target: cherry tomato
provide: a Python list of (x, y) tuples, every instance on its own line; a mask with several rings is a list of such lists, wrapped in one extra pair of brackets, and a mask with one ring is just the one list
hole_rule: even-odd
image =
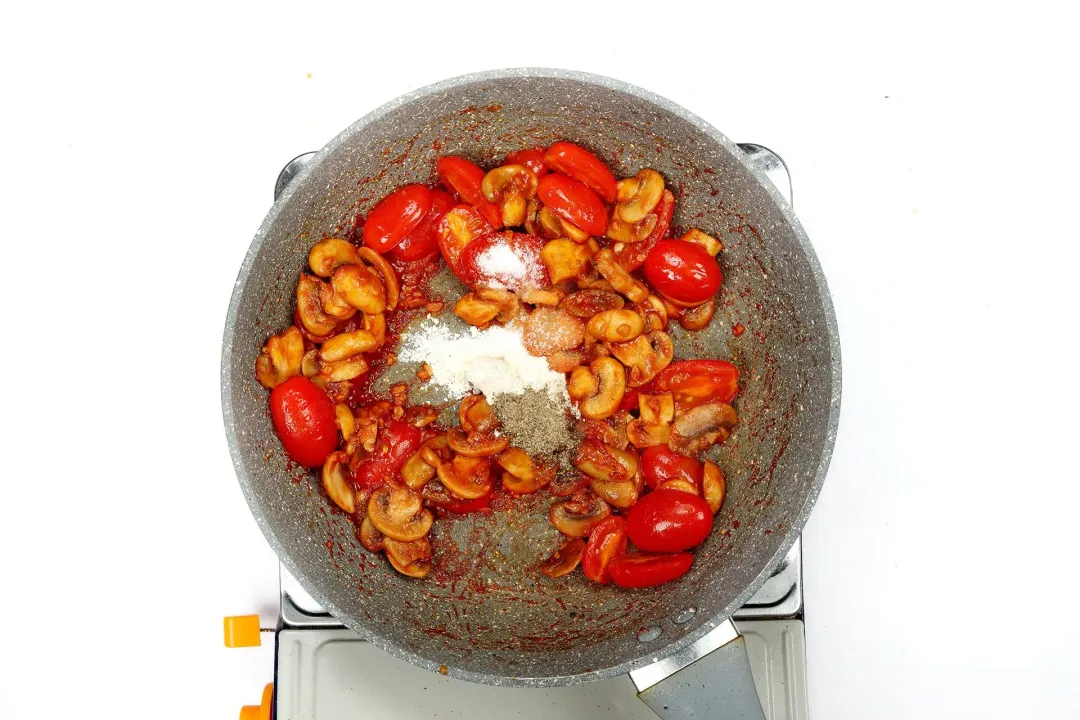
[(729, 362), (722, 360), (693, 360), (673, 362), (659, 374), (653, 384), (658, 392), (672, 392), (676, 406), (680, 409), (689, 409), (708, 402), (715, 401), (730, 403), (737, 393), (739, 374), (737, 368)]
[(399, 244), (403, 238), (417, 228), (431, 207), (432, 203), (431, 191), (426, 187), (416, 184), (403, 186), (377, 203), (368, 214), (362, 230), (365, 245), (380, 253), (384, 253)]
[(472, 500), (467, 500), (457, 501), (444, 506), (443, 509), (447, 511), (462, 514), (477, 512), (481, 512), (489, 508), (494, 494), (489, 492), (486, 496)]
[(599, 583), (607, 583), (611, 581), (608, 571), (608, 566), (612, 559), (625, 553), (627, 544), (624, 518), (617, 516), (612, 516), (603, 520), (592, 529), (582, 557), (582, 568), (584, 573), (589, 579)]
[(544, 161), (548, 167), (582, 182), (597, 194), (604, 202), (611, 204), (615, 202), (617, 191), (616, 181), (610, 170), (596, 155), (573, 143), (561, 141), (550, 146), (544, 154)]
[(507, 155), (503, 164), (516, 164), (523, 165), (529, 168), (539, 177), (548, 172), (548, 168), (544, 163), (544, 150), (539, 148), (535, 148), (515, 151)]
[(272, 391), (269, 398), (272, 417), (277, 433), (287, 454), (292, 460), (305, 467), (320, 467), (339, 442), (334, 405), (325, 392), (306, 377), (295, 376), (276, 386)]
[(639, 395), (641, 390), (638, 388), (627, 388), (619, 405), (619, 410), (624, 411), (634, 411), (639, 409)]
[(459, 278), (472, 287), (498, 287), (515, 291), (525, 287), (543, 288), (551, 285), (546, 265), (540, 260), (540, 252), (546, 240), (530, 235), (507, 230), (494, 232), (478, 237), (466, 245), (459, 257)]
[(626, 514), (626, 532), (630, 540), (640, 549), (652, 552), (677, 552), (697, 546), (707, 538), (713, 526), (713, 515), (707, 502), (699, 496), (678, 490), (660, 489), (649, 493), (640, 498)]
[(672, 451), (668, 445), (658, 445), (644, 449), (641, 454), (641, 463), (642, 471), (646, 485), (651, 489), (655, 489), (658, 485), (669, 480), (682, 479), (689, 481), (700, 489), (703, 472), (703, 464), (694, 458)]
[(627, 271), (632, 271), (642, 266), (650, 252), (660, 240), (664, 238), (670, 227), (675, 206), (675, 200), (673, 194), (665, 188), (659, 204), (653, 213), (657, 215), (658, 220), (654, 229), (646, 239), (637, 243), (624, 243), (615, 252), (618, 261)]
[(714, 296), (721, 284), (722, 276), (719, 265), (711, 255), (698, 245), (679, 240), (661, 240), (655, 245), (646, 258), (644, 270), (647, 281), (663, 295), (677, 302), (695, 304), (703, 302)]
[(354, 473), (355, 482), (364, 490), (381, 486), (396, 475), (410, 456), (419, 450), (421, 442), (421, 431), (404, 421), (394, 420), (379, 431), (374, 452), (358, 464)]
[(540, 179), (537, 192), (540, 200), (559, 216), (575, 225), (591, 235), (602, 236), (607, 228), (607, 210), (602, 201), (592, 190), (583, 183), (568, 176), (557, 173), (551, 173)]
[(631, 552), (614, 558), (608, 567), (611, 578), (616, 585), (627, 588), (636, 588), (656, 586), (679, 578), (689, 570), (693, 562), (693, 555), (685, 552), (659, 555)]
[(497, 229), (502, 227), (502, 213), (500, 208), (487, 200), (482, 191), (481, 185), (486, 172), (473, 163), (463, 158), (455, 156), (443, 156), (437, 160), (437, 173), (441, 182), (456, 193), (460, 200), (475, 207), (488, 222)]
[(419, 225), (401, 240), (401, 242), (390, 251), (391, 256), (399, 260), (408, 262), (439, 253), (438, 236), (436, 230), (438, 224), (444, 216), (454, 205), (454, 200), (450, 194), (441, 190), (433, 190), (431, 194), (431, 206)]
[(447, 212), (436, 226), (437, 239), (442, 256), (455, 275), (461, 278), (460, 256), (465, 247), (475, 238), (493, 232), (493, 228), (476, 209), (468, 205), (458, 205)]

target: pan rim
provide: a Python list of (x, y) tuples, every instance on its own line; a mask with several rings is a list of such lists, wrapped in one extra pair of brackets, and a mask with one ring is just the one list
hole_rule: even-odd
[(287, 553), (263, 515), (258, 494), (253, 490), (241, 458), (240, 441), (231, 404), (232, 335), (237, 321), (240, 301), (255, 259), (279, 213), (306, 177), (346, 140), (405, 104), (463, 85), (513, 78), (562, 79), (594, 85), (639, 98), (683, 119), (726, 148), (744, 166), (767, 193), (791, 227), (819, 292), (829, 345), (831, 389), (825, 439), (810, 490), (776, 552), (753, 581), (739, 596), (698, 628), (657, 649), (642, 643), (641, 655), (611, 666), (570, 675), (514, 677), (450, 667), (444, 671), (451, 677), (490, 685), (524, 687), (546, 687), (577, 684), (613, 677), (652, 664), (689, 646), (730, 618), (735, 611), (742, 607), (775, 571), (802, 532), (818, 498), (831, 461), (839, 421), (842, 385), (839, 332), (831, 296), (820, 263), (807, 235), (786, 200), (765, 176), (746, 162), (737, 146), (708, 122), (666, 98), (639, 87), (604, 76), (578, 71), (548, 68), (515, 68), (483, 71), (449, 78), (414, 90), (376, 108), (346, 128), (325, 145), (286, 188), (268, 212), (251, 242), (234, 284), (224, 330), (221, 366), (222, 411), (229, 451), (241, 490), (260, 530), (284, 566), (326, 610), (367, 641), (401, 659), (438, 674), (444, 665), (408, 650), (344, 614), (306, 576)]

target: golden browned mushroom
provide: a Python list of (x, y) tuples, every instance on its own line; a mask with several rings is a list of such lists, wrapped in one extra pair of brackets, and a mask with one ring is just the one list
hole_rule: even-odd
[(362, 264), (350, 264), (337, 268), (332, 275), (331, 282), (334, 291), (346, 303), (350, 306), (366, 313), (382, 313), (386, 308), (387, 304), (386, 291), (382, 281), (377, 273)]
[(355, 315), (356, 309), (351, 306), (328, 284), (324, 282), (319, 288), (320, 298), (324, 312), (340, 321), (347, 320)]
[(638, 500), (639, 490), (634, 480), (630, 479), (619, 481), (607, 481), (590, 478), (590, 487), (599, 497), (614, 507), (625, 510), (629, 508)]
[(688, 410), (674, 421), (669, 442), (673, 451), (693, 455), (718, 442), (722, 442), (728, 435), (731, 429), (738, 421), (737, 415), (733, 407), (723, 402), (713, 401), (698, 406)]
[(674, 410), (675, 406), (672, 392), (659, 393), (661, 394), (651, 395), (642, 393), (638, 395), (639, 416), (644, 423), (654, 425), (671, 423), (674, 419)]
[(588, 367), (597, 380), (597, 387), (596, 392), (581, 400), (580, 411), (584, 417), (595, 420), (603, 419), (612, 415), (618, 410), (626, 390), (626, 374), (622, 365), (615, 359), (608, 357), (600, 357), (592, 361)]
[(570, 294), (560, 303), (560, 308), (579, 318), (590, 318), (599, 313), (606, 311), (624, 308), (625, 301), (621, 296), (611, 290), (591, 289), (585, 289)]
[(400, 573), (406, 576), (419, 579), (427, 576), (431, 570), (431, 560), (432, 556), (430, 542), (426, 536), (410, 542), (401, 542), (389, 537), (384, 538), (384, 548), (387, 559), (393, 568)]
[(568, 537), (586, 537), (599, 522), (611, 515), (611, 508), (604, 500), (594, 494), (590, 493), (582, 497), (560, 502), (553, 504), (549, 512), (549, 518), (553, 526)]
[(644, 317), (647, 331), (656, 330), (666, 331), (669, 318), (666, 305), (662, 299), (656, 294), (650, 294), (643, 302), (631, 304), (631, 308), (636, 312)]
[(685, 309), (679, 316), (679, 323), (684, 329), (692, 331), (701, 330), (709, 325), (714, 315), (716, 307), (715, 298), (711, 298), (696, 306)]
[(663, 175), (652, 169), (644, 168), (637, 173), (636, 178), (620, 180), (617, 185), (617, 200), (614, 211), (616, 216), (622, 221), (629, 224), (634, 224), (641, 221), (659, 205), (665, 186)]
[(362, 329), (370, 333), (375, 339), (376, 347), (380, 347), (385, 343), (386, 333), (386, 321), (385, 314), (381, 313), (370, 314), (364, 312), (363, 317)]
[(322, 288), (325, 284), (316, 277), (302, 273), (297, 286), (297, 310), (301, 323), (308, 332), (316, 336), (325, 336), (333, 332), (337, 325), (337, 319), (325, 312), (322, 305)]
[(318, 351), (317, 348), (312, 348), (305, 352), (301, 364), (301, 371), (305, 378), (312, 378), (319, 373)]
[(569, 574), (580, 564), (586, 544), (581, 538), (570, 538), (565, 541), (553, 554), (540, 565), (540, 571), (549, 577), (556, 578)]
[(398, 303), (400, 292), (398, 281), (395, 273), (387, 260), (370, 248), (361, 246), (358, 250), (360, 257), (375, 269), (379, 273), (385, 290), (387, 310), (394, 310)]
[(489, 300), (483, 300), (473, 292), (469, 292), (456, 302), (453, 309), (454, 314), (470, 325), (483, 328), (492, 322), (499, 314), (502, 308), (499, 303)]
[(662, 482), (655, 488), (658, 490), (666, 489), (675, 490), (692, 494), (698, 494), (698, 488), (691, 482), (683, 478), (677, 478)]
[(508, 227), (521, 226), (526, 219), (528, 201), (536, 195), (538, 179), (535, 173), (524, 165), (511, 164), (494, 168), (485, 175), (481, 184), (481, 190), (489, 202), (501, 207), (503, 224)]
[(347, 470), (348, 456), (343, 451), (335, 451), (329, 455), (322, 466), (321, 475), (322, 484), (329, 497), (336, 505), (350, 515), (356, 511), (356, 494), (346, 475)]
[(437, 468), (437, 475), (443, 486), (451, 493), (459, 498), (466, 500), (478, 499), (488, 494), (491, 489), (490, 462), (487, 458), (456, 455), (450, 463), (444, 463)]
[(579, 445), (573, 464), (580, 470), (592, 478), (603, 481), (612, 482), (631, 480), (638, 471), (638, 458), (633, 452), (602, 444), (594, 440), (587, 439)]
[(495, 302), (500, 308), (496, 320), (501, 323), (507, 323), (520, 314), (521, 310), (521, 306), (517, 296), (512, 292), (499, 288), (482, 287), (476, 291), (476, 295), (482, 300)]
[(526, 318), (522, 332), (522, 344), (529, 353), (535, 356), (547, 356), (559, 351), (573, 348), (581, 344), (585, 336), (584, 324), (577, 318), (558, 308), (536, 307)]
[(324, 277), (330, 277), (336, 268), (344, 265), (359, 263), (360, 257), (357, 247), (345, 240), (338, 238), (328, 238), (314, 244), (309, 252), (308, 262), (311, 269), (315, 274)]
[(362, 545), (366, 549), (372, 552), (378, 552), (384, 548), (385, 536), (375, 528), (369, 517), (365, 516), (361, 524), (359, 534), (359, 538)]
[(341, 333), (330, 338), (323, 343), (319, 352), (320, 359), (326, 362), (336, 362), (348, 359), (377, 348), (376, 338), (366, 330), (355, 330), (350, 332)]
[(404, 464), (401, 471), (405, 484), (414, 490), (420, 488), (436, 476), (436, 467), (449, 459), (449, 453), (446, 435), (442, 434), (424, 441), (418, 451), (409, 457)]
[(627, 436), (630, 443), (639, 449), (668, 443), (670, 438), (670, 424), (647, 424), (639, 418), (632, 418), (626, 425)]
[(694, 228), (687, 232), (678, 239), (696, 244), (706, 250), (710, 255), (715, 256), (724, 249), (723, 244), (717, 239), (705, 233), (698, 229)]
[(357, 378), (369, 369), (369, 365), (366, 359), (360, 354), (345, 360), (333, 362), (320, 362), (318, 378), (322, 378), (327, 382), (343, 382)]
[(548, 241), (540, 251), (540, 257), (547, 269), (552, 283), (557, 283), (574, 278), (580, 274), (587, 265), (593, 253), (592, 248), (586, 244), (580, 244), (568, 239), (561, 238)]
[(630, 309), (623, 308), (603, 311), (593, 316), (587, 323), (586, 332), (590, 337), (610, 342), (626, 342), (638, 336), (645, 330), (645, 320), (642, 316)]
[(534, 492), (549, 484), (555, 476), (555, 468), (551, 466), (538, 466), (526, 452), (518, 448), (509, 448), (497, 457), (497, 462), (505, 471), (502, 476), (502, 485), (507, 491), (519, 494), (526, 494)]
[(486, 400), (485, 396), (481, 394), (466, 396), (459, 405), (458, 417), (461, 428), (468, 434), (489, 434), (501, 425), (491, 406)]
[(510, 439), (509, 435), (479, 434), (474, 434), (467, 436), (459, 428), (454, 428), (447, 432), (447, 438), (450, 449), (463, 456), (479, 458), (496, 455), (506, 449), (509, 445)]
[(381, 487), (372, 493), (367, 505), (368, 515), (375, 527), (388, 538), (405, 542), (417, 540), (425, 536), (431, 528), (433, 517), (431, 513), (423, 507), (421, 496), (409, 489), (400, 487), (394, 488)]
[(653, 232), (658, 223), (658, 216), (654, 214), (647, 214), (639, 221), (635, 223), (629, 223), (622, 220), (618, 215), (614, 215), (610, 221), (605, 236), (616, 243), (634, 243), (643, 241)]
[(584, 366), (580, 366), (573, 369), (569, 378), (567, 387), (570, 398), (574, 400), (581, 400), (592, 396), (596, 394), (599, 388), (599, 380), (595, 373), (588, 367)]
[(289, 378), (300, 374), (305, 354), (303, 336), (295, 326), (291, 326), (280, 334), (271, 336), (261, 351), (256, 361), (256, 376), (259, 382), (268, 389), (272, 389)]
[(702, 495), (715, 515), (722, 506), (724, 501), (726, 488), (726, 480), (720, 468), (713, 462), (705, 460), (702, 481)]
[(558, 305), (564, 297), (557, 289), (538, 288), (530, 286), (525, 286), (518, 290), (517, 296), (522, 302), (535, 305), (554, 307)]
[(537, 214), (537, 220), (543, 236), (550, 239), (567, 238), (578, 243), (586, 243), (590, 236), (584, 230), (558, 216), (549, 207), (541, 207)]
[(643, 302), (649, 294), (647, 287), (631, 276), (619, 263), (613, 251), (609, 248), (604, 248), (594, 255), (593, 261), (600, 274), (611, 284), (612, 288), (633, 302)]
[(335, 405), (336, 423), (344, 439), (348, 439), (355, 431), (356, 427), (356, 423), (354, 415), (346, 403), (339, 403)]
[(652, 331), (646, 335), (642, 335), (630, 342), (614, 344), (612, 348), (612, 354), (627, 367), (628, 373), (627, 379), (629, 387), (638, 387), (649, 382), (670, 363), (673, 357), (674, 347), (670, 337), (662, 331)]

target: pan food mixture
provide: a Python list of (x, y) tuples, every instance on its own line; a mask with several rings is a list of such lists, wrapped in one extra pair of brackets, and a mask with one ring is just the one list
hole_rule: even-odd
[[(648, 169), (618, 181), (599, 158), (574, 143), (557, 142), (548, 148), (512, 152), (502, 165), (487, 172), (464, 158), (446, 155), (437, 161), (438, 186), (406, 185), (384, 198), (343, 237), (322, 239), (313, 246), (297, 285), (294, 324), (268, 340), (256, 362), (257, 379), (269, 390), (273, 424), (290, 459), (304, 467), (319, 468), (328, 498), (357, 522), (360, 542), (406, 576), (424, 578), (433, 568), (429, 534), (438, 517), (510, 506), (521, 495), (546, 491), (553, 497), (549, 520), (566, 539), (538, 568), (551, 578), (567, 575), (579, 567), (594, 582), (639, 588), (669, 582), (688, 572), (695, 558), (689, 551), (706, 540), (725, 495), (722, 469), (701, 454), (726, 439), (738, 419), (731, 403), (738, 390), (738, 370), (724, 359), (676, 361), (669, 324), (698, 332), (711, 322), (722, 277), (716, 258), (721, 242), (697, 228), (669, 239), (675, 199), (659, 172)], [(444, 264), (468, 289), (453, 298), (434, 297), (430, 286)], [(410, 403), (410, 393), (423, 385), (439, 385), (446, 403)], [(409, 362), (419, 367), (410, 379), (379, 389), (379, 378)]]

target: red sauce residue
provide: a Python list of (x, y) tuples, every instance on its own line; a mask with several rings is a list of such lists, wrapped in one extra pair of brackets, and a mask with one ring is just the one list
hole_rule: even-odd
[(746, 330), (745, 326), (741, 323), (736, 323), (732, 328), (732, 332), (735, 337), (739, 337), (743, 335)]

